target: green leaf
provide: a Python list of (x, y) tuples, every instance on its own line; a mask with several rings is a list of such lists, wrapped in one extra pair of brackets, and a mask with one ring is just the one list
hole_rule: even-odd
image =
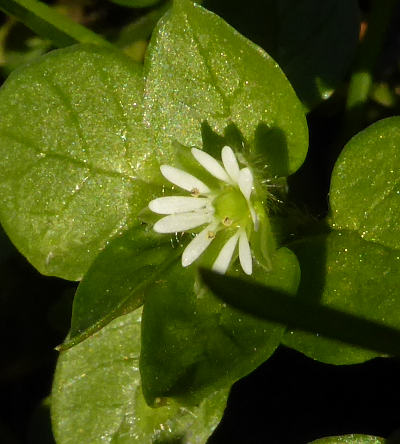
[(161, 236), (139, 224), (117, 238), (112, 240), (106, 248), (98, 255), (81, 282), (75, 295), (72, 314), (71, 329), (67, 342), (59, 346), (60, 350), (66, 349), (76, 344), (103, 327), (118, 316), (131, 311), (142, 305), (144, 293), (147, 286), (156, 279), (163, 275), (166, 271), (182, 252), (177, 244), (174, 251), (171, 247), (171, 240), (169, 236)]
[[(172, 397), (188, 403), (194, 403), (216, 390), (229, 386), (234, 382), (252, 371), (272, 354), (280, 342), (284, 327), (256, 319), (230, 307), (216, 299), (199, 281), (196, 271), (191, 267), (184, 269), (178, 264), (169, 270), (168, 275), (147, 289), (143, 314), (142, 351), (140, 364), (144, 394), (147, 402), (153, 405), (156, 398)], [(296, 257), (288, 249), (279, 249), (272, 258), (272, 270), (267, 272), (255, 262), (252, 276), (246, 281), (258, 281), (291, 294), (295, 293), (299, 279), (299, 271)], [(232, 272), (242, 277), (244, 273)]]
[(279, 64), (293, 86), (296, 92), (307, 108), (311, 109), (323, 100), (328, 98), (333, 91), (344, 78), (353, 58), (358, 41), (359, 31), (360, 13), (357, 0), (301, 0), (250, 0), (246, 2), (239, 0), (206, 0), (204, 6), (219, 14), (240, 32), (266, 50)]
[(143, 398), (138, 367), (140, 348), (140, 325), (141, 309), (113, 321), (99, 332), (75, 347), (61, 354), (58, 361), (51, 399), (53, 430), (58, 444), (92, 443), (167, 444), (174, 442), (201, 444), (205, 442), (220, 420), (225, 406), (227, 394), (226, 390), (215, 392), (201, 402), (198, 406), (191, 408), (172, 401), (159, 408), (154, 409), (147, 406)]
[[(351, 314), (369, 321), (375, 321), (389, 327), (400, 329), (400, 297), (399, 292), (400, 252), (361, 239), (355, 232), (333, 232), (327, 235), (314, 236), (289, 245), (299, 259), (302, 272), (302, 278), (299, 289), (298, 296), (302, 301), (313, 302)], [(284, 338), (284, 344), (302, 352), (313, 359), (332, 364), (354, 364), (381, 355), (374, 352), (328, 339), (315, 334), (298, 331), (289, 331)], [(349, 325), (340, 325), (331, 320), (330, 324), (339, 326), (344, 332), (359, 328), (353, 333), (365, 338), (366, 345), (382, 342), (382, 353), (385, 346), (398, 340), (394, 332), (386, 338), (378, 339), (379, 332), (369, 329), (362, 329), (353, 322), (353, 326)]]
[[(244, 312), (259, 318), (296, 328), (304, 332), (315, 333), (317, 337), (322, 336), (357, 345), (365, 349), (377, 351), (379, 354), (400, 356), (400, 330), (331, 308), (325, 307), (314, 302), (303, 301), (298, 298), (294, 298), (284, 292), (268, 287), (250, 282), (245, 282), (241, 279), (222, 276), (204, 269), (201, 273), (204, 281), (215, 293), (221, 300)], [(311, 344), (310, 349), (315, 344), (306, 336), (307, 344)], [(376, 354), (369, 353), (365, 359), (376, 356)], [(295, 338), (299, 337), (298, 333), (291, 332), (290, 335), (296, 334)], [(337, 348), (344, 344), (334, 343)], [(338, 350), (330, 349), (331, 355)], [(246, 298), (243, 298), (242, 294), (246, 294)]]
[(142, 68), (117, 52), (92, 46), (77, 46), (66, 49), (55, 51), (11, 75), (0, 91), (0, 113), (2, 117), (0, 124), (0, 188), (3, 201), (0, 210), (0, 218), (5, 230), (15, 245), (41, 273), (76, 280), (81, 278), (93, 260), (109, 239), (122, 232), (133, 222), (137, 213), (145, 206), (153, 195), (147, 185), (153, 176), (159, 177), (159, 170), (155, 166), (156, 149), (149, 152), (149, 136), (142, 127)]
[[(229, 124), (234, 124), (242, 134), (251, 153), (257, 156), (262, 168), (269, 162), (268, 151), (281, 151), (281, 174), (287, 175), (297, 170), (305, 158), (308, 141), (306, 123), (302, 107), (290, 85), (277, 64), (257, 46), (239, 34), (220, 18), (189, 0), (175, 0), (172, 8), (159, 23), (153, 35), (145, 65), (146, 82), (145, 91), (145, 122), (156, 132), (159, 144), (167, 144), (171, 140), (176, 140), (186, 146), (202, 146), (200, 125), (206, 122), (212, 129), (221, 135)], [(255, 134), (260, 123), (274, 133), (273, 138), (265, 137), (265, 144), (258, 142), (256, 151)], [(276, 137), (277, 131), (282, 137)]]
[(39, 35), (51, 41), (58, 47), (63, 47), (71, 45), (75, 43), (88, 43), (111, 47), (111, 44), (95, 33), (87, 28), (79, 24), (45, 4), (36, 0), (0, 0), (0, 9), (6, 13), (14, 16)]
[(308, 444), (383, 444), (387, 441), (385, 439), (374, 436), (355, 434), (349, 434), (351, 435), (334, 436), (318, 439)]
[(330, 200), (335, 228), (354, 230), (358, 232), (361, 237), (369, 241), (379, 243), (392, 248), (400, 249), (400, 117), (393, 117), (379, 121), (353, 137), (345, 147), (336, 163), (332, 176), (330, 195)]

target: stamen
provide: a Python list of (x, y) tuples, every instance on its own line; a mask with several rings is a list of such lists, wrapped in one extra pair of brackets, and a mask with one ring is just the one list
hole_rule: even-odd
[(230, 217), (226, 216), (223, 220), (223, 225), (227, 226), (231, 226), (233, 221), (232, 220)]
[[(190, 265), (200, 257), (218, 235), (219, 230), (235, 225), (235, 231), (220, 250), (213, 264), (212, 269), (220, 273), (225, 273), (233, 259), (237, 246), (239, 251), (239, 261), (244, 273), (251, 275), (253, 265), (250, 245), (246, 230), (251, 217), (253, 228), (257, 232), (259, 222), (256, 212), (250, 199), (253, 189), (253, 175), (249, 167), (240, 169), (237, 155), (230, 147), (226, 146), (221, 151), (222, 164), (207, 153), (194, 147), (191, 151), (192, 155), (203, 168), (214, 177), (225, 183), (223, 189), (219, 188), (211, 191), (206, 184), (191, 174), (177, 168), (167, 165), (161, 165), (160, 169), (163, 176), (172, 184), (189, 192), (192, 196), (170, 196), (154, 199), (148, 203), (149, 209), (155, 213), (166, 215), (157, 221), (153, 227), (154, 231), (160, 233), (175, 233), (176, 242), (173, 242), (173, 246), (180, 243), (185, 232), (206, 224), (208, 225), (193, 237), (182, 253), (182, 266), (186, 267)], [(238, 187), (242, 196), (237, 195)], [(229, 214), (221, 219), (221, 214)], [(247, 204), (243, 203), (243, 196)], [(231, 185), (227, 189), (226, 184)]]

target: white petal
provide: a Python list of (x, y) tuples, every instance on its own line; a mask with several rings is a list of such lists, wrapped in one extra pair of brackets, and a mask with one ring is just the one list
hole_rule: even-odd
[(222, 161), (226, 171), (231, 178), (236, 184), (238, 182), (239, 174), (239, 167), (237, 159), (232, 149), (228, 146), (224, 146), (222, 149), (221, 154)]
[(186, 267), (192, 264), (196, 260), (200, 257), (200, 256), (207, 248), (214, 239), (216, 235), (213, 235), (218, 224), (216, 223), (212, 223), (199, 233), (187, 246), (184, 251), (182, 255), (182, 266)]
[(184, 171), (168, 165), (162, 165), (160, 168), (162, 175), (170, 182), (176, 185), (181, 188), (191, 192), (194, 190), (198, 190), (202, 194), (208, 193), (210, 191), (208, 187), (201, 181), (192, 175)]
[(249, 201), (249, 208), (250, 212), (253, 222), (254, 229), (257, 233), (259, 225), (259, 221), (256, 213), (253, 207)]
[(163, 197), (152, 200), (148, 205), (150, 210), (158, 214), (171, 214), (187, 212), (200, 209), (206, 207), (211, 201), (207, 198), (203, 198), (175, 196), (170, 196), (166, 197)]
[(249, 201), (252, 190), (253, 184), (253, 177), (252, 173), (249, 168), (244, 168), (240, 170), (239, 175), (238, 184), (241, 191), (247, 201)]
[(224, 169), (215, 158), (203, 151), (192, 147), (191, 151), (193, 156), (200, 164), (204, 168), (211, 174), (218, 179), (229, 183), (232, 182)]
[(209, 212), (205, 211), (201, 212), (195, 212), (181, 213), (169, 215), (163, 218), (156, 222), (153, 228), (155, 232), (162, 233), (170, 233), (181, 232), (195, 228), (204, 224), (212, 221), (213, 215)]
[(244, 272), (248, 275), (252, 275), (252, 259), (250, 247), (245, 229), (240, 232), (239, 241), (239, 257), (240, 263)]
[(212, 267), (212, 270), (224, 274), (227, 270), (229, 266), (239, 237), (239, 233), (237, 232), (227, 241), (221, 250)]

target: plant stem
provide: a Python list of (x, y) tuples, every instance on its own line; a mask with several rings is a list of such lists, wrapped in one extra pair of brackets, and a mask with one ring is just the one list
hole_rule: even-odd
[(359, 47), (355, 63), (355, 67), (352, 75), (350, 81), (346, 106), (346, 112), (345, 135), (347, 139), (356, 133), (364, 126), (365, 118), (365, 106), (368, 100), (373, 80), (373, 71), (379, 55), (392, 14), (394, 8), (398, 0), (387, 0), (383, 2), (380, 0), (373, 0), (368, 22), (368, 27), (364, 38)]
[(6, 63), (5, 50), (5, 43), (8, 35), (14, 23), (14, 19), (10, 18), (1, 26), (0, 31), (0, 66), (1, 66)]
[(52, 41), (56, 47), (63, 47), (78, 43), (90, 43), (105, 46), (112, 46), (109, 42), (87, 28), (73, 21), (67, 17), (59, 13), (54, 9), (39, 1), (35, 0), (0, 0), (0, 9), (22, 22), (40, 36)]

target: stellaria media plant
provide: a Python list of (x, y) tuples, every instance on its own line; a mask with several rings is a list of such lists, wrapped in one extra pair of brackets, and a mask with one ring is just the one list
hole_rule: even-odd
[[(400, 117), (387, 117), (362, 130), (347, 142), (336, 160), (331, 179), (328, 216), (316, 218), (292, 203), (294, 177), (306, 160), (308, 141), (306, 114), (328, 99), (345, 77), (358, 41), (358, 2), (325, 2), (335, 10), (332, 27), (345, 8), (347, 36), (339, 55), (334, 52), (321, 64), (317, 45), (310, 44), (308, 56), (296, 61), (296, 43), (283, 33), (277, 49), (266, 45), (277, 61), (212, 12), (189, 0), (177, 0), (159, 7), (150, 18), (156, 22), (142, 64), (101, 37), (36, 2), (14, 0), (0, 4), (8, 13), (26, 12), (25, 23), (60, 47), (13, 71), (0, 91), (1, 225), (16, 247), (40, 273), (79, 282), (73, 305), (70, 331), (60, 350), (51, 397), (52, 424), (56, 443), (165, 443), (170, 442), (205, 443), (222, 418), (230, 386), (265, 362), (281, 343), (325, 364), (352, 364), (399, 353), (400, 303)], [(295, 7), (287, 0), (278, 6), (282, 28), (294, 24), (297, 14), (306, 14), (306, 5)], [(325, 29), (320, 44), (328, 46), (331, 31)], [(372, 437), (356, 437), (352, 442), (371, 442)], [(149, 6), (154, 3), (143, 1), (129, 6)]]

